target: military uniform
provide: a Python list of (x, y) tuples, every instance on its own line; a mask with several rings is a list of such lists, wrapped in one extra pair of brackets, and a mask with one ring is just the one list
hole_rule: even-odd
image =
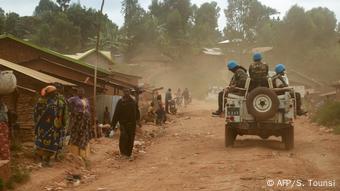
[(273, 87), (275, 88), (279, 88), (288, 87), (288, 85), (284, 78), (283, 79), (284, 74), (277, 74), (272, 77)]
[(268, 87), (268, 85), (267, 78), (269, 69), (267, 64), (264, 63), (260, 61), (258, 61), (253, 63), (252, 63), (249, 68), (249, 73), (251, 80), (250, 88), (253, 89), (257, 87), (263, 86), (264, 87)]
[[(246, 81), (248, 77), (246, 69), (242, 67), (238, 67), (234, 73), (234, 75), (231, 80), (229, 86), (229, 87), (233, 87), (244, 88)], [(223, 97), (224, 91), (220, 91), (218, 95), (218, 110), (220, 113), (223, 109), (223, 104), (222, 106), (223, 101)], [(229, 90), (225, 93), (227, 94), (232, 90)]]
[(235, 87), (244, 88), (247, 78), (248, 77), (246, 69), (242, 68), (244, 67), (240, 67), (235, 71), (234, 75), (231, 80), (229, 86)]
[[(274, 88), (282, 88), (287, 87), (289, 86), (285, 80), (283, 76), (284, 76), (284, 73), (281, 73), (274, 75), (272, 78)], [(292, 93), (291, 96), (296, 98), (297, 113), (298, 115), (302, 115), (306, 113), (302, 108), (302, 101), (301, 94), (299, 92), (295, 92), (295, 94)]]

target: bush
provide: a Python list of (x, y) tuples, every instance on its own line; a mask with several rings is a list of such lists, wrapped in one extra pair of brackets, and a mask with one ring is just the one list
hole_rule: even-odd
[[(5, 185), (7, 189), (12, 190), (15, 188), (15, 184), (21, 184), (26, 182), (30, 179), (30, 175), (28, 171), (26, 170), (22, 170), (16, 167), (15, 166), (12, 170), (13, 172), (11, 176), (8, 181), (7, 181)], [(1, 187), (0, 186), (0, 191), (1, 191)]]
[(334, 134), (340, 135), (340, 125), (339, 125), (335, 127), (334, 128), (334, 132), (333, 130)]
[(322, 106), (319, 108), (314, 117), (314, 121), (322, 125), (330, 127), (331, 126), (335, 126), (340, 125), (340, 102), (330, 102), (326, 103)]
[(4, 182), (0, 177), (0, 191), (3, 191), (4, 189)]

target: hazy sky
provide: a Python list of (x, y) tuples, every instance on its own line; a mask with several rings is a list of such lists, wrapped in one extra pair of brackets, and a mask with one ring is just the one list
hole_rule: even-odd
[[(282, 17), (286, 13), (289, 8), (295, 4), (302, 6), (307, 10), (308, 10), (314, 7), (320, 7), (318, 6), (326, 7), (335, 12), (338, 21), (340, 21), (340, 0), (258, 0), (262, 3), (266, 5), (276, 9), (280, 12)], [(0, 0), (0, 7), (7, 12), (15, 12), (21, 15), (32, 15), (35, 7), (38, 4), (39, 0)], [(113, 22), (121, 26), (123, 22), (123, 18), (121, 12), (121, 0), (105, 0), (104, 12), (106, 13)], [(218, 4), (221, 9), (221, 12), (219, 20), (219, 28), (223, 29), (226, 23), (223, 11), (227, 6), (227, 0), (215, 0)], [(98, 9), (100, 8), (101, 0), (79, 0), (81, 4), (87, 7), (92, 7)], [(147, 9), (152, 0), (139, 0), (143, 8)], [(214, 0), (191, 0), (192, 4), (197, 4), (199, 5), (205, 2), (210, 2)], [(78, 0), (70, 0), (73, 2), (78, 2)]]

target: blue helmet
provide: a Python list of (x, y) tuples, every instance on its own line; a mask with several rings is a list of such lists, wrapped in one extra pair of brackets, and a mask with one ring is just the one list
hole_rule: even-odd
[(284, 72), (286, 69), (284, 64), (277, 64), (275, 67), (275, 72), (278, 74)]
[(253, 59), (256, 63), (256, 61), (261, 61), (262, 59), (262, 54), (258, 52), (257, 52), (253, 54)]
[(234, 60), (230, 60), (229, 62), (228, 60), (227, 66), (229, 70), (233, 70), (234, 69), (238, 66), (237, 62)]

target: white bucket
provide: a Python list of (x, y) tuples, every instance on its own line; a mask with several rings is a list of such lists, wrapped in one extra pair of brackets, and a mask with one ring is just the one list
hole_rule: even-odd
[(5, 70), (7, 71), (1, 71), (0, 74), (0, 95), (3, 95), (12, 93), (15, 89), (17, 84), (17, 80), (14, 74), (13, 75), (13, 71)]

